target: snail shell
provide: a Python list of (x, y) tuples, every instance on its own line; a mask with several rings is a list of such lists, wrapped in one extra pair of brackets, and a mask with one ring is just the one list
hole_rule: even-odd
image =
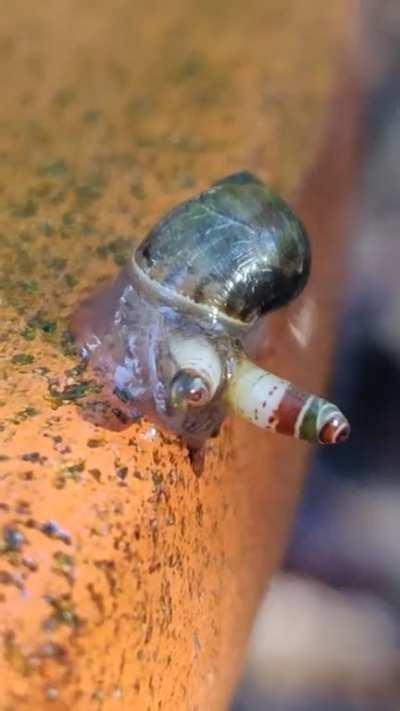
[(112, 383), (115, 392), (138, 413), (145, 414), (183, 437), (192, 445), (197, 445), (217, 431), (227, 412), (232, 410), (259, 427), (315, 442), (332, 443), (345, 440), (349, 432), (348, 422), (337, 408), (323, 399), (300, 391), (273, 374), (256, 367), (246, 355), (244, 343), (249, 331), (265, 314), (286, 304), (298, 295), (306, 284), (310, 269), (310, 248), (305, 230), (290, 208), (258, 179), (246, 171), (227, 177), (171, 211), (157, 224), (134, 252), (127, 273), (122, 276), (119, 297), (106, 310), (109, 315), (101, 331), (92, 328), (83, 350)]
[(306, 284), (310, 269), (310, 248), (305, 230), (290, 208), (278, 197), (268, 190), (259, 179), (247, 172), (240, 172), (215, 183), (211, 188), (174, 209), (155, 226), (133, 255), (133, 269), (138, 278), (147, 278), (160, 287), (159, 293), (165, 296), (167, 291), (172, 291), (175, 302), (178, 295), (215, 313), (220, 320), (225, 317), (238, 325), (250, 326), (267, 312), (284, 305), (297, 296)]

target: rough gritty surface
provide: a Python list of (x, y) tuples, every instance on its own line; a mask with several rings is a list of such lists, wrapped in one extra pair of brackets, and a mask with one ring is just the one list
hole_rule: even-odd
[[(325, 3), (287, 1), (167, 2), (44, 0), (40, 4), (16, 0), (11, 5), (1, 1), (0, 56), (0, 262), (1, 268), (0, 379), (0, 547), (1, 711), (20, 709), (184, 710), (222, 709), (235, 681), (254, 608), (267, 577), (276, 564), (297, 490), (300, 463), (308, 448), (282, 438), (267, 437), (228, 422), (219, 438), (210, 443), (201, 477), (195, 473), (185, 447), (174, 437), (156, 431), (147, 421), (119, 430), (119, 413), (111, 412), (89, 372), (79, 369), (67, 329), (67, 317), (78, 300), (121, 268), (133, 244), (165, 210), (229, 172), (247, 167), (287, 195), (294, 189), (315, 148), (320, 117), (331, 82), (332, 60), (341, 31), (343, 2)], [(270, 362), (284, 375), (300, 379), (305, 364), (295, 352), (276, 348)], [(321, 339), (313, 343), (314, 368), (301, 381), (319, 389), (327, 365), (321, 365)], [(323, 316), (333, 299), (320, 289)], [(257, 450), (257, 462), (250, 460), (250, 450)]]

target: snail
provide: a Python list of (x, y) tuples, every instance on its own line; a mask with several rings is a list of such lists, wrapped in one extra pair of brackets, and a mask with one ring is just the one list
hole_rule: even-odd
[(333, 443), (345, 441), (349, 434), (349, 424), (337, 407), (320, 397), (300, 391), (290, 383), (255, 365), (245, 352), (245, 340), (264, 315), (287, 304), (303, 290), (309, 275), (311, 258), (308, 237), (302, 225), (286, 203), (268, 189), (258, 178), (246, 171), (226, 177), (169, 212), (134, 251), (128, 267), (120, 278), (117, 295), (100, 330), (92, 324), (82, 348), (83, 354), (92, 361), (96, 369), (107, 375), (117, 396), (129, 406), (131, 415), (145, 415), (183, 437), (191, 446), (200, 444), (216, 433), (228, 412), (234, 412), (261, 428), (314, 442)]

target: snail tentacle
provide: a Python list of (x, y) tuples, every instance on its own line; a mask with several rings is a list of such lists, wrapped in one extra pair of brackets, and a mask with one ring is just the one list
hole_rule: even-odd
[(244, 357), (237, 365), (229, 381), (225, 396), (230, 407), (240, 416), (261, 428), (305, 440), (313, 443), (332, 444), (346, 441), (350, 433), (350, 427), (348, 421), (336, 406), (321, 397), (300, 391), (289, 382), (255, 365)]
[(171, 400), (171, 405), (179, 409), (186, 409), (190, 406), (196, 407), (203, 406), (209, 403), (215, 395), (222, 382), (223, 372), (221, 360), (215, 347), (206, 337), (200, 335), (194, 336), (182, 336), (176, 333), (170, 339), (169, 346), (171, 357), (175, 370), (170, 386)]

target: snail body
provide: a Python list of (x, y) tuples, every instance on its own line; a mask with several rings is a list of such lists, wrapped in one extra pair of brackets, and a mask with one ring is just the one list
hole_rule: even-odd
[(309, 440), (329, 443), (344, 440), (349, 432), (347, 421), (337, 408), (321, 398), (298, 391), (289, 383), (255, 366), (245, 353), (244, 342), (248, 334), (265, 314), (288, 303), (302, 291), (308, 279), (311, 259), (308, 238), (301, 223), (286, 204), (253, 175), (243, 172), (227, 177), (168, 213), (153, 229), (134, 252), (120, 294), (106, 328), (100, 336), (93, 332), (82, 350), (112, 382), (115, 392), (138, 414), (145, 414), (183, 437), (192, 445), (199, 444), (217, 431), (228, 411), (232, 410), (262, 428)]

